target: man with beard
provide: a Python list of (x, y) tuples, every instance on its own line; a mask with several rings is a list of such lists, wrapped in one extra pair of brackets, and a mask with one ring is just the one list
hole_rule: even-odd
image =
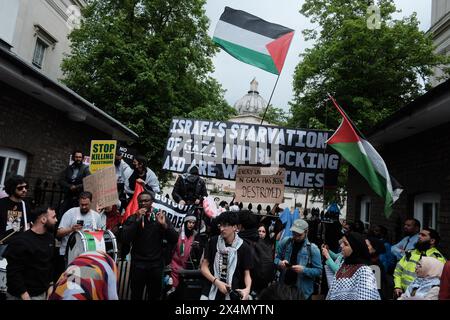
[(82, 163), (83, 159), (83, 153), (77, 150), (72, 153), (72, 157), (73, 163), (66, 168), (62, 173), (59, 183), (64, 193), (64, 201), (62, 206), (61, 213), (63, 213), (72, 208), (78, 206), (78, 199), (80, 194), (83, 190), (83, 178), (90, 175), (89, 167)]
[(438, 232), (430, 228), (425, 228), (419, 232), (419, 238), (414, 250), (407, 251), (402, 259), (398, 263), (394, 272), (394, 282), (395, 286), (394, 291), (394, 296), (398, 297), (405, 291), (408, 286), (416, 277), (415, 269), (418, 262), (424, 256), (433, 257), (444, 263), (447, 261), (444, 257), (436, 248), (440, 240)]
[(405, 237), (401, 241), (396, 244), (392, 245), (391, 250), (392, 254), (394, 254), (398, 262), (405, 254), (409, 250), (413, 250), (415, 245), (418, 241), (420, 228), (420, 222), (416, 219), (409, 218), (405, 221), (404, 228)]
[(202, 202), (203, 198), (208, 196), (206, 186), (204, 180), (199, 176), (199, 172), (198, 167), (194, 166), (190, 168), (189, 172), (179, 176), (176, 181), (172, 192), (172, 196), (175, 201), (181, 204), (194, 204), (198, 205)]
[(0, 199), (0, 240), (5, 238), (12, 239), (12, 237), (7, 237), (13, 233), (28, 230), (28, 224), (26, 213), (28, 212), (28, 207), (24, 201), (29, 187), (23, 176), (16, 175), (8, 179), (5, 184), (5, 191), (10, 196)]
[(66, 263), (64, 260), (68, 239), (71, 233), (76, 231), (85, 230), (94, 231), (102, 227), (100, 214), (91, 209), (92, 193), (86, 191), (79, 194), (79, 207), (72, 208), (65, 212), (59, 225), (56, 236), (62, 239), (61, 246), (59, 251), (58, 272), (62, 273), (65, 269)]
[(31, 229), (19, 235), (11, 241), (7, 250), (6, 257), (8, 262), (7, 269), (7, 285), (8, 283), (7, 296), (7, 300), (46, 300), (47, 294), (51, 292), (51, 286), (54, 246), (54, 238), (53, 233), (57, 220), (56, 214), (53, 208), (44, 208), (39, 208), (32, 212), (30, 221), (33, 222)]
[(321, 254), (318, 248), (314, 243), (310, 243), (307, 237), (309, 225), (304, 219), (298, 219), (294, 221), (290, 231), (292, 231), (292, 235), (280, 241), (279, 245), (276, 249), (276, 253), (274, 263), (281, 271), (280, 281), (287, 285), (296, 286), (305, 300), (311, 299), (314, 289), (314, 285), (315, 279), (321, 276), (322, 272), (322, 265)]

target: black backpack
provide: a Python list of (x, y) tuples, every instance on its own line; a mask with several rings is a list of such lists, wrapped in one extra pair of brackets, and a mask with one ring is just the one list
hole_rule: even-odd
[(258, 241), (253, 244), (254, 254), (254, 264), (252, 272), (252, 279), (254, 283), (254, 287), (257, 291), (266, 287), (274, 279), (275, 271), (275, 266), (273, 260), (272, 251), (269, 245), (264, 243), (262, 239)]

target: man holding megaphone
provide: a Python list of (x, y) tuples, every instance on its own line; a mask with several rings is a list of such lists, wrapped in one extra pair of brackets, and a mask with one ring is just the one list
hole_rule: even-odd
[(123, 226), (123, 230), (122, 239), (125, 245), (131, 244), (131, 266), (130, 273), (131, 295), (131, 300), (142, 300), (145, 286), (147, 289), (147, 294), (148, 300), (157, 300), (161, 298), (163, 266), (163, 240), (165, 240), (170, 244), (175, 244), (178, 239), (178, 235), (170, 222), (162, 211), (152, 207), (154, 198), (152, 193), (145, 191), (138, 195), (138, 210), (126, 220)]

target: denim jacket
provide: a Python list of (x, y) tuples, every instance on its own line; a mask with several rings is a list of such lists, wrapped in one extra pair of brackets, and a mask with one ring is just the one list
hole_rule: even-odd
[[(298, 274), (297, 279), (297, 287), (304, 297), (306, 299), (310, 298), (314, 290), (314, 280), (322, 275), (322, 263), (320, 251), (316, 245), (309, 242), (306, 238), (304, 244), (299, 251), (297, 257), (297, 264), (298, 264), (304, 267), (303, 272)], [(292, 253), (293, 243), (292, 237), (289, 237), (282, 240), (277, 247), (274, 262), (277, 267), (282, 260), (289, 260)], [(308, 245), (311, 249), (311, 265), (307, 267), (309, 258)], [(284, 282), (285, 270), (281, 270), (280, 282)]]

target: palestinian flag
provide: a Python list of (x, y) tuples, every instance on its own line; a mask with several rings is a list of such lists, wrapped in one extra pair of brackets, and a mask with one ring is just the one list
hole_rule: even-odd
[(135, 190), (133, 196), (131, 200), (127, 206), (122, 218), (122, 225), (128, 218), (128, 217), (135, 213), (137, 210), (138, 212), (139, 207), (137, 199), (140, 193), (144, 191), (142, 185), (136, 182), (135, 185)]
[(393, 186), (388, 170), (384, 161), (372, 145), (357, 133), (350, 120), (332, 97), (330, 97), (335, 106), (343, 117), (341, 124), (332, 136), (328, 139), (327, 144), (339, 152), (367, 181), (375, 193), (385, 199), (385, 205), (384, 209), (386, 217), (389, 217), (392, 211), (392, 205), (399, 197), (402, 190), (400, 185), (393, 178), (394, 184)]
[(213, 41), (235, 58), (249, 64), (278, 75), (281, 73), (290, 44), (295, 31), (280, 25), (271, 23), (243, 11), (225, 7), (225, 11), (221, 16), (216, 28), (213, 38)]

